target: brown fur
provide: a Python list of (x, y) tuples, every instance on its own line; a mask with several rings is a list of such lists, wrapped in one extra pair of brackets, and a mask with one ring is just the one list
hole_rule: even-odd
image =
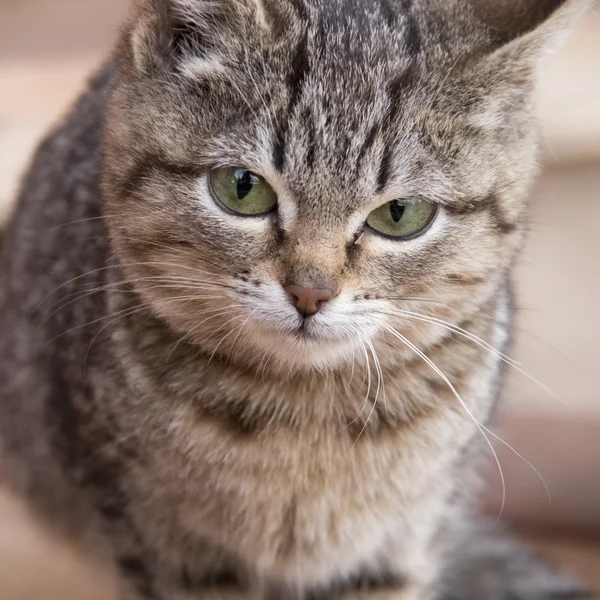
[[(145, 0), (137, 3), (115, 56), (68, 119), (42, 147), (24, 187), (5, 257), (1, 349), (13, 353), (0, 372), (4, 400), (0, 420), (8, 474), (42, 511), (120, 569), (123, 599), (367, 599), (429, 600), (452, 597), (444, 578), (465, 532), (478, 464), (489, 443), (488, 421), (498, 392), (510, 318), (509, 275), (527, 229), (527, 196), (536, 167), (537, 128), (531, 114), (537, 58), (585, 2), (518, 3), (520, 19), (475, 0), (384, 0), (374, 3), (355, 0)], [(278, 211), (264, 218), (243, 218), (223, 212), (209, 195), (206, 173), (215, 167), (240, 165), (261, 175), (278, 194)], [(393, 199), (421, 197), (439, 205), (434, 223), (422, 236), (404, 241), (387, 240), (364, 225), (370, 212)], [(290, 283), (318, 287), (325, 283), (341, 292), (309, 320), (298, 315), (283, 288)], [(485, 592), (488, 599), (565, 598), (541, 594), (534, 563), (526, 587), (519, 578)], [(583, 596), (561, 578), (555, 587)]]

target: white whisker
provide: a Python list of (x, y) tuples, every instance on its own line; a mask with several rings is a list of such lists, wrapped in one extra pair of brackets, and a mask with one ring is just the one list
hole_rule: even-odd
[(178, 346), (191, 336), (206, 322), (220, 316), (229, 315), (237, 309), (244, 308), (240, 305), (233, 305), (226, 307), (221, 307), (200, 311), (194, 314), (200, 315), (203, 314), (218, 313), (203, 320), (197, 324), (177, 341), (171, 350), (165, 362), (168, 363), (172, 355), (176, 350)]
[(491, 450), (498, 468), (502, 484), (502, 500), (498, 520), (502, 516), (506, 502), (506, 484), (504, 475), (499, 458), (491, 442), (485, 432), (486, 428), (478, 421), (464, 401), (452, 383), (448, 378), (429, 357), (404, 336), (388, 325), (383, 326), (394, 336), (401, 341), (412, 350), (428, 364), (439, 376), (445, 383), (481, 432)]
[[(80, 291), (65, 297), (56, 303), (55, 307), (50, 314), (46, 316), (42, 323), (46, 323), (57, 313), (76, 302), (104, 291), (123, 294), (136, 294), (140, 292), (135, 289), (118, 289), (118, 287), (130, 283), (138, 283), (144, 280), (151, 279), (164, 281), (164, 283), (152, 286), (145, 287), (141, 287), (141, 291), (147, 291), (160, 289), (185, 290), (209, 290), (213, 291), (220, 288), (206, 284), (187, 283), (179, 282), (167, 283), (169, 278), (140, 278), (136, 280), (119, 282), (112, 284), (107, 284), (103, 286), (99, 286), (92, 290)], [(216, 297), (210, 297), (198, 296), (198, 300), (211, 299)]]
[(511, 358), (494, 347), (482, 338), (462, 328), (444, 320), (434, 317), (400, 309), (395, 309), (391, 311), (385, 311), (386, 314), (397, 316), (405, 317), (410, 319), (439, 325), (460, 336), (466, 338), (475, 343), (479, 346), (487, 350), (508, 364), (515, 367), (519, 367), (520, 363)]
[[(378, 384), (375, 399), (372, 405), (371, 410), (362, 428), (352, 446), (354, 448), (355, 446), (366, 429), (371, 418), (376, 408), (378, 398), (380, 389), (381, 380), (378, 377)], [(368, 371), (368, 386), (367, 395), (364, 402), (367, 402), (370, 394), (371, 386), (371, 378), (370, 361), (368, 353), (366, 347), (365, 349)], [(363, 410), (361, 409), (359, 416), (362, 414)]]
[[(145, 306), (139, 306), (137, 307), (132, 307), (119, 311), (116, 313), (104, 316), (91, 321), (79, 325), (69, 329), (54, 337), (49, 341), (53, 341), (70, 333), (78, 330), (112, 318), (119, 314), (121, 317), (128, 316), (128, 314), (122, 314), (131, 311), (131, 314), (149, 309)], [(195, 300), (197, 297), (177, 297), (166, 299), (165, 302), (174, 302)]]
[[(373, 356), (378, 376), (378, 387), (380, 381), (384, 402), (384, 406), (386, 411), (386, 415), (388, 414), (387, 399), (386, 394), (382, 367), (373, 344), (369, 340), (368, 344)], [(379, 394), (379, 388), (378, 391)]]
[(229, 361), (232, 352), (235, 347), (235, 345), (243, 332), (244, 328), (249, 322), (254, 315), (257, 309), (250, 313), (246, 319), (237, 329), (239, 330), (231, 345), (231, 347), (227, 355), (227, 361)]
[(519, 363), (494, 347), (480, 337), (464, 329), (437, 318), (408, 311), (397, 309), (387, 311), (379, 311), (386, 315), (403, 317), (409, 320), (413, 320), (425, 322), (432, 324), (438, 325), (464, 338), (469, 340), (486, 350), (519, 373), (538, 386), (551, 396), (558, 400), (568, 408), (573, 408), (566, 401), (533, 376), (526, 372)]
[[(225, 335), (224, 335), (215, 348), (209, 358), (207, 365), (209, 365), (213, 359), (217, 352), (219, 348), (227, 338), (236, 332), (238, 328), (235, 328), (229, 332)], [(224, 328), (231, 323), (242, 318), (242, 315), (237, 315), (222, 325), (217, 331)], [(246, 320), (242, 325), (248, 321)]]

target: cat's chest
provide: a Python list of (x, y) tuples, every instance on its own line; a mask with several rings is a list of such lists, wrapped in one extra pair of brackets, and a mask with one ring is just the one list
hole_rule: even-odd
[(185, 495), (178, 495), (179, 526), (185, 535), (211, 541), (214, 545), (237, 557), (262, 576), (282, 580), (318, 583), (345, 576), (365, 566), (397, 568), (395, 563), (419, 562), (442, 510), (449, 482), (440, 478), (452, 464), (459, 439), (464, 435), (463, 418), (452, 411), (431, 417), (400, 432), (389, 432), (384, 436), (354, 440), (334, 432), (308, 432), (292, 435), (282, 431), (254, 440), (226, 440), (215, 430), (208, 429), (196, 439), (195, 450), (203, 454), (203, 460), (188, 467), (184, 481)]

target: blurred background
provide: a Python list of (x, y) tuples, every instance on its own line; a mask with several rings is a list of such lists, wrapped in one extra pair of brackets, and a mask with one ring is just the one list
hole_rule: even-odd
[[(505, 400), (494, 430), (539, 471), (550, 490), (550, 501), (542, 482), (530, 466), (504, 445), (497, 445), (506, 480), (508, 501), (501, 517), (536, 546), (541, 553), (581, 577), (600, 591), (600, 396), (597, 381), (600, 365), (600, 146), (600, 4), (596, 5), (560, 52), (546, 60), (541, 78), (538, 110), (543, 126), (544, 171), (536, 190), (530, 236), (517, 273), (517, 321), (515, 357), (542, 386), (515, 372), (509, 374)], [(92, 71), (109, 52), (129, 0), (0, 0), (0, 228), (10, 213), (18, 180), (39, 138), (63, 114)], [(108, 600), (113, 598), (108, 579), (38, 527), (26, 510), (0, 489), (0, 600)], [(483, 508), (496, 516), (500, 509), (501, 487), (497, 470), (491, 469)]]

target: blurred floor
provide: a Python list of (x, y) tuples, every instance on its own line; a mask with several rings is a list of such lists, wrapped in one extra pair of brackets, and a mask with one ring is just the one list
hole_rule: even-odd
[(0, 600), (117, 600), (112, 590), (110, 576), (87, 563), (66, 546), (49, 535), (36, 525), (22, 506), (0, 490)]
[(591, 590), (600, 593), (600, 543), (592, 541), (584, 541), (571, 538), (534, 534), (522, 534), (523, 542), (530, 544), (541, 558), (553, 564), (560, 565), (562, 569), (588, 584)]
[[(597, 9), (582, 25), (564, 52), (549, 61), (542, 79), (540, 114), (544, 123), (547, 163), (553, 167), (545, 174), (536, 194), (531, 236), (518, 271), (519, 316), (516, 355), (530, 373), (559, 394), (573, 408), (565, 409), (561, 402), (521, 376), (510, 379), (503, 420), (506, 439), (543, 473), (554, 501), (550, 505), (534, 472), (506, 448), (500, 454), (506, 472), (508, 501), (505, 515), (518, 524), (545, 524), (559, 521), (573, 531), (600, 526), (600, 408), (595, 380), (600, 359), (600, 312), (595, 308), (600, 291), (600, 93), (600, 13)], [(9, 209), (17, 177), (40, 134), (58, 117), (102, 56), (107, 54), (117, 26), (128, 6), (127, 0), (0, 0), (0, 225)], [(89, 573), (68, 551), (38, 537), (22, 509), (0, 495), (0, 600), (112, 600), (104, 578)], [(544, 553), (600, 589), (600, 543), (555, 536), (534, 539)], [(488, 506), (498, 505), (497, 476), (492, 473)]]

